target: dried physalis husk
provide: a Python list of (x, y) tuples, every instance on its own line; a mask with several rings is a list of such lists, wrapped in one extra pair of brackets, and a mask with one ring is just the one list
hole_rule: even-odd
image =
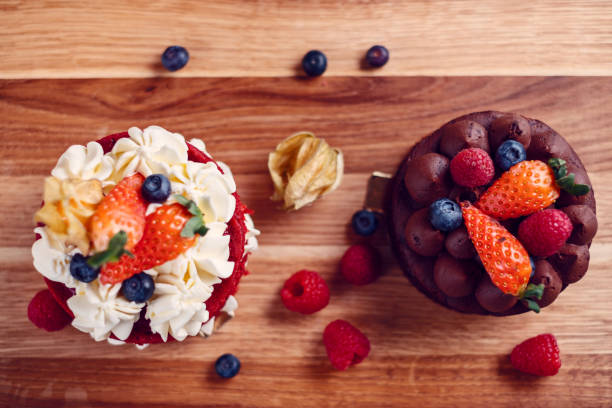
[(53, 177), (49, 177), (45, 179), (44, 194), (44, 206), (37, 211), (34, 217), (35, 222), (44, 223), (57, 238), (62, 240), (68, 245), (76, 245), (83, 254), (88, 254), (90, 247), (90, 242), (87, 231), (87, 225), (90, 218), (94, 213), (98, 203), (103, 199), (102, 185), (99, 180), (85, 180), (69, 179), (63, 180)]
[(269, 154), (268, 166), (275, 189), (272, 200), (284, 202), (284, 208), (288, 210), (296, 210), (315, 201), (320, 196), (336, 189), (339, 185), (342, 178), (344, 165), (342, 152), (338, 149), (331, 148), (325, 140), (315, 137), (311, 132), (299, 132), (287, 138), (277, 146), (275, 151)]

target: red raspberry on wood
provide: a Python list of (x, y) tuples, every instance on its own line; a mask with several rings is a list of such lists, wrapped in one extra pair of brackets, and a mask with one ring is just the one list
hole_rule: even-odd
[(555, 337), (551, 334), (542, 334), (526, 340), (515, 347), (511, 354), (511, 362), (513, 367), (523, 372), (540, 376), (551, 376), (556, 374), (561, 366), (559, 350)]
[(355, 285), (365, 285), (373, 282), (378, 278), (381, 259), (380, 255), (376, 249), (366, 244), (359, 244), (349, 247), (341, 259), (340, 270), (345, 279), (349, 282)]
[(362, 332), (345, 320), (335, 320), (327, 325), (323, 334), (323, 341), (325, 345), (328, 357), (332, 365), (339, 370), (344, 370), (350, 366), (357, 364), (364, 360), (368, 355), (370, 351), (370, 343), (368, 339)]
[(330, 294), (329, 289), (325, 281), (320, 275), (313, 271), (301, 270), (292, 275), (285, 283), (281, 291), (281, 298), (285, 306), (290, 310), (304, 314), (312, 314), (324, 308), (329, 302)]

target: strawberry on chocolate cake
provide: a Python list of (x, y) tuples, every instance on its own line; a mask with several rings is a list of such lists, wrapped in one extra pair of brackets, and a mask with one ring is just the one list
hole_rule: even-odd
[(54, 331), (69, 321), (76, 329), (90, 334), (96, 341), (107, 340), (113, 344), (131, 343), (141, 345), (179, 340), (198, 335), (209, 336), (219, 322), (234, 314), (237, 304), (234, 297), (241, 277), (246, 274), (247, 255), (257, 247), (257, 232), (249, 215), (250, 211), (240, 200), (231, 171), (224, 163), (213, 160), (201, 139), (185, 140), (183, 136), (153, 125), (143, 130), (134, 127), (123, 133), (111, 135), (85, 146), (71, 146), (61, 157), (45, 182), (43, 207), (35, 214), (37, 239), (32, 248), (35, 268), (42, 274), (49, 290), (46, 295), (39, 293), (29, 305), (28, 315), (37, 326)]
[(419, 290), (435, 301), (449, 308), (466, 313), (509, 315), (538, 310), (551, 304), (566, 287), (582, 278), (588, 269), (590, 244), (597, 230), (595, 198), (587, 173), (580, 159), (565, 139), (544, 123), (517, 114), (488, 111), (469, 114), (452, 120), (415, 145), (401, 163), (392, 182), (388, 201), (389, 229), (393, 247), (404, 273)]

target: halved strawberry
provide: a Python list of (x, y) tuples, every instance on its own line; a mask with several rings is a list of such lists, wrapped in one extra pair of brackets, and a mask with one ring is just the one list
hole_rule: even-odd
[(483, 264), (492, 281), (501, 291), (521, 298), (527, 306), (535, 311), (539, 311), (537, 304), (529, 298), (541, 298), (543, 286), (528, 285), (532, 269), (528, 253), (519, 241), (496, 220), (466, 201), (461, 203), (465, 226)]
[(137, 173), (122, 180), (102, 199), (90, 220), (89, 228), (90, 238), (96, 251), (106, 250), (112, 237), (122, 230), (127, 234), (127, 242), (124, 249), (132, 249), (142, 237), (145, 223), (145, 213), (148, 204), (141, 195), (141, 188), (145, 178)]
[(133, 249), (133, 258), (126, 254), (121, 257), (119, 261), (106, 264), (100, 272), (100, 282), (104, 284), (111, 283), (119, 283), (137, 273), (160, 265), (177, 257), (195, 244), (196, 238), (195, 234), (206, 235), (207, 229), (204, 225), (201, 212), (195, 203), (182, 196), (175, 196), (177, 203), (162, 206), (146, 217), (145, 226), (142, 238)]

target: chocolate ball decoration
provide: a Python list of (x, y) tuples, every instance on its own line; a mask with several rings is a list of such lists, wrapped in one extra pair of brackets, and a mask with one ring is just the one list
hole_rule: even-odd
[(442, 136), (440, 142), (440, 151), (451, 159), (460, 151), (467, 148), (479, 148), (489, 152), (489, 143), (486, 129), (480, 124), (476, 122), (467, 120), (462, 120), (447, 125), (442, 128)]
[(498, 150), (497, 149), (505, 140), (510, 139), (515, 140), (522, 144), (527, 150), (531, 142), (531, 128), (527, 119), (520, 115), (516, 114), (506, 114), (494, 120), (491, 124), (489, 135), (489, 141), (492, 153)]
[(566, 243), (557, 253), (548, 258), (549, 261), (560, 274), (565, 285), (576, 282), (584, 276), (588, 268), (590, 257), (589, 249), (587, 245), (578, 245)]
[(595, 214), (591, 208), (585, 205), (573, 205), (561, 209), (569, 218), (572, 223), (573, 227), (572, 233), (567, 242), (578, 245), (582, 245), (587, 244), (592, 241), (597, 231), (598, 225), (597, 219)]
[(458, 260), (443, 252), (437, 259), (434, 265), (434, 280), (436, 284), (445, 295), (452, 297), (463, 297), (472, 293), (474, 289), (476, 278), (479, 274), (479, 268), (477, 264), (472, 261), (464, 261)]
[(443, 155), (436, 153), (427, 153), (411, 161), (404, 177), (404, 184), (412, 199), (418, 203), (424, 205), (428, 205), (440, 198), (448, 196), (450, 185), (449, 160)]
[(493, 284), (487, 274), (481, 280), (476, 290), (475, 295), (478, 302), (482, 307), (490, 312), (497, 313), (502, 313), (513, 307), (517, 303), (518, 298), (509, 294), (503, 293), (498, 287)]
[(535, 271), (534, 275), (531, 279), (530, 282), (536, 285), (543, 284), (544, 286), (543, 297), (537, 302), (540, 307), (545, 307), (551, 304), (558, 297), (563, 285), (562, 281), (559, 275), (548, 261), (544, 260), (538, 260), (535, 264)]
[(424, 256), (435, 256), (441, 251), (444, 245), (445, 235), (440, 231), (434, 229), (429, 220), (429, 208), (424, 208), (413, 213), (407, 221), (405, 229), (405, 236), (408, 247), (418, 254)]
[(461, 226), (448, 234), (445, 241), (445, 247), (448, 253), (455, 258), (464, 260), (473, 259), (477, 253), (465, 226)]

